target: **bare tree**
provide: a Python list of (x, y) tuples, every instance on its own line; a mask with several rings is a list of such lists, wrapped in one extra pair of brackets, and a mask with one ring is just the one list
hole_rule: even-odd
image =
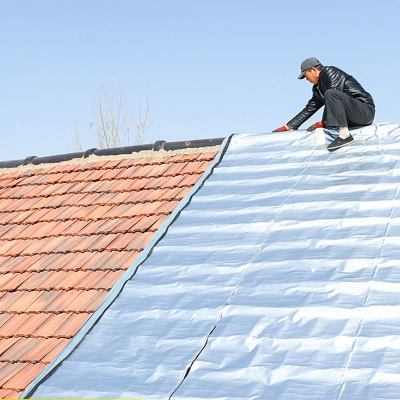
[(121, 92), (118, 83), (117, 91), (115, 95), (112, 90), (109, 92), (104, 83), (100, 87), (99, 97), (97, 101), (94, 95), (92, 97), (92, 110), (94, 118), (94, 121), (91, 125), (91, 129), (98, 146), (102, 149), (107, 148), (119, 147), (125, 144), (129, 145), (130, 141), (130, 137), (129, 116), (124, 93)]
[[(132, 144), (143, 144), (145, 140), (150, 139), (149, 128), (153, 121), (149, 121), (149, 104), (148, 95), (146, 92), (146, 103), (143, 111), (139, 93), (139, 101), (138, 112), (135, 117), (127, 105), (125, 93), (121, 91), (118, 83), (116, 94), (112, 89), (109, 91), (103, 82), (100, 86), (98, 99), (92, 95), (92, 109), (94, 120), (90, 125), (90, 129), (94, 138), (95, 146), (101, 149), (125, 146)], [(78, 133), (75, 121), (75, 136), (73, 140), (73, 145), (76, 151), (82, 151), (81, 139)]]
[(78, 133), (76, 122), (76, 120), (74, 120), (75, 134), (72, 139), (72, 144), (75, 151), (79, 152), (83, 151), (83, 146), (82, 146), (80, 137)]
[(139, 102), (137, 118), (133, 118), (135, 126), (135, 134), (136, 132), (135, 144), (143, 144), (146, 139), (149, 139), (149, 135), (148, 130), (152, 123), (153, 123), (153, 119), (148, 123), (149, 108), (149, 104), (148, 95), (146, 91), (146, 103), (145, 108), (142, 114), (140, 94), (139, 95)]

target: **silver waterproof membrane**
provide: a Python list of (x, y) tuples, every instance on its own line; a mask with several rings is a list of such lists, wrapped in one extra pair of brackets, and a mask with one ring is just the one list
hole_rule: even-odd
[(309, 400), (314, 399), (400, 399), (400, 126), (396, 124), (379, 124), (351, 131), (356, 143), (331, 153), (326, 150), (328, 140), (321, 128), (312, 133), (302, 131), (253, 135), (234, 135), (223, 159), (172, 225), (119, 295), (74, 351), (36, 389), (32, 398), (247, 399)]

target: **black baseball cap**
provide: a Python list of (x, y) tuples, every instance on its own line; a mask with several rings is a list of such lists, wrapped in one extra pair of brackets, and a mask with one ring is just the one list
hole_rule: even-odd
[(305, 60), (301, 63), (301, 73), (298, 78), (299, 79), (303, 79), (305, 76), (305, 72), (309, 70), (313, 67), (317, 67), (322, 65), (321, 64), (320, 61), (316, 58), (314, 57), (312, 57)]

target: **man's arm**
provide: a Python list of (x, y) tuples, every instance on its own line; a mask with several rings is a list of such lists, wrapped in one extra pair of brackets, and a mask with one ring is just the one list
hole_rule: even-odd
[(309, 101), (304, 109), (286, 124), (288, 126), (292, 129), (297, 129), (307, 120), (319, 110), (323, 105), (324, 104), (315, 97), (317, 96), (313, 96)]

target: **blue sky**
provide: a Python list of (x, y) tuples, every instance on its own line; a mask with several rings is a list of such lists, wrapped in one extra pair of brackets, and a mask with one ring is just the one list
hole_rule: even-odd
[[(396, 0), (355, 0), (326, 2), (230, 0), (0, 0), (1, 59), (0, 66), (0, 132), (2, 140), (0, 161), (21, 159), (31, 155), (41, 156), (71, 152), (75, 120), (85, 148), (93, 147), (89, 123), (93, 121), (92, 96), (97, 95), (101, 84), (116, 89), (118, 84), (125, 93), (128, 105), (137, 112), (139, 92), (143, 100), (148, 92), (151, 116), (155, 118), (150, 131), (155, 139), (171, 141), (221, 137), (234, 133), (266, 133), (284, 124), (303, 108), (311, 94), (311, 85), (304, 80), (297, 80), (301, 60), (315, 55), (324, 65), (334, 65), (353, 75), (374, 98), (377, 108), (375, 122), (400, 122), (400, 103), (397, 98), (400, 91), (400, 65), (398, 17), (400, 13), (400, 2)], [(301, 127), (306, 127), (321, 118), (320, 112)]]

